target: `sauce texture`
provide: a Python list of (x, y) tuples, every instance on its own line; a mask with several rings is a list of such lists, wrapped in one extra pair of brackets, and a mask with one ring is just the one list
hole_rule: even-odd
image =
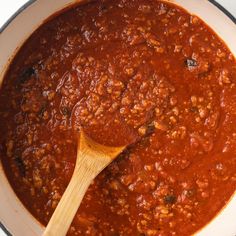
[(33, 33), (15, 57), (5, 77), (0, 93), (0, 156), (7, 176), (16, 194), (34, 216), (46, 226), (71, 178), (75, 164), (77, 144), (77, 135), (81, 127), (94, 139), (102, 143), (115, 146), (132, 143), (122, 154), (97, 177), (89, 188), (67, 235), (116, 236), (183, 236), (191, 235), (209, 222), (225, 205), (236, 189), (236, 61), (227, 47), (209, 27), (197, 17), (170, 3), (154, 0), (98, 0), (79, 6), (75, 6), (52, 18)]

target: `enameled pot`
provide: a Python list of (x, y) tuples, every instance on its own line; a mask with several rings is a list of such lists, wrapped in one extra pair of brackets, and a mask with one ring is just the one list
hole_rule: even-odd
[[(46, 19), (54, 13), (78, 1), (68, 0), (31, 0), (12, 17), (4, 26), (0, 31), (0, 86), (7, 68), (17, 51), (34, 30), (43, 23), (45, 19)], [(7, 180), (0, 161), (0, 221), (3, 227), (15, 236), (31, 236), (33, 235), (38, 236), (42, 234), (44, 228), (27, 210), (18, 199)], [(169, 0), (169, 2), (173, 2), (181, 6), (191, 13), (197, 15), (204, 21), (223, 39), (230, 49), (232, 53), (236, 56), (236, 45), (235, 41), (236, 37), (236, 25), (221, 9), (211, 2), (204, 0)], [(236, 193), (221, 212), (206, 226), (195, 234), (198, 236), (236, 236)]]

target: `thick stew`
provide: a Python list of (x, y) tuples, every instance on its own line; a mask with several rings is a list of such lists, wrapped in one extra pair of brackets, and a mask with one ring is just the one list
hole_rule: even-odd
[(82, 129), (99, 143), (117, 146), (125, 144), (130, 144), (122, 154), (94, 180), (87, 193), (67, 235), (116, 236), (182, 236), (191, 235), (209, 222), (222, 209), (233, 194), (236, 188), (236, 62), (234, 57), (226, 46), (212, 30), (197, 17), (170, 3), (156, 0), (97, 0), (81, 5), (75, 5), (52, 17), (34, 32), (15, 57), (5, 77), (0, 93), (0, 155), (7, 176), (16, 194), (33, 215), (41, 222), (46, 225), (50, 218), (71, 178), (75, 164), (78, 132)]

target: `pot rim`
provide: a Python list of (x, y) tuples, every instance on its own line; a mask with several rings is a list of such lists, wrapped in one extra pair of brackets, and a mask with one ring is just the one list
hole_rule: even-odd
[[(35, 2), (39, 0), (29, 0), (19, 8), (14, 14), (10, 16), (6, 22), (0, 27), (0, 34), (9, 26), (14, 19), (30, 6)], [(209, 2), (215, 6), (221, 11), (236, 25), (236, 16), (232, 15), (228, 10), (215, 0), (208, 0)], [(0, 230), (1, 230), (8, 236), (12, 236), (12, 235), (2, 223), (0, 221)]]

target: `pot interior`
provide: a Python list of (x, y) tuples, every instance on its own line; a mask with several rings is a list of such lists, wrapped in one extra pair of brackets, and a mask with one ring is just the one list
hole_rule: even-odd
[[(16, 15), (0, 35), (0, 49), (1, 53), (0, 62), (0, 86), (1, 84), (5, 73), (10, 62), (20, 47), (35, 29), (43, 23), (45, 19), (46, 19), (54, 13), (76, 2), (81, 2), (83, 1), (61, 0), (53, 1), (41, 0), (35, 1), (33, 0), (20, 14)], [(0, 203), (0, 220), (13, 235), (23, 235), (27, 236), (34, 235), (41, 235), (43, 231), (43, 227), (39, 224), (25, 208), (18, 199), (14, 193), (6, 178), (0, 162)], [(198, 16), (204, 21), (225, 41), (232, 53), (236, 56), (236, 46), (235, 42), (236, 34), (236, 26), (228, 17), (215, 6), (209, 2), (204, 0), (171, 0), (171, 2), (181, 6), (190, 12)], [(207, 236), (211, 235), (220, 236), (231, 236), (235, 234), (236, 230), (235, 223), (236, 201), (236, 197), (232, 197), (231, 201), (219, 215), (203, 229), (196, 234), (200, 236)]]

